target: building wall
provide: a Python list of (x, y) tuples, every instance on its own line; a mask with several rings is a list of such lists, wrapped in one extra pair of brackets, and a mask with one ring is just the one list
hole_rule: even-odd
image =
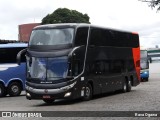
[(18, 34), (19, 41), (24, 42), (28, 42), (30, 37), (31, 32), (34, 27), (40, 25), (40, 23), (31, 23), (29, 24), (25, 24), (19, 25), (19, 36)]

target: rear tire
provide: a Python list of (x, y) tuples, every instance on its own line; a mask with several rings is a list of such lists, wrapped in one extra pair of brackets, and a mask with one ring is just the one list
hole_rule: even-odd
[(4, 97), (8, 94), (7, 93), (5, 86), (2, 84), (0, 84), (0, 97)]
[(43, 99), (44, 102), (48, 104), (51, 104), (56, 100), (52, 99)]
[(127, 92), (127, 85), (126, 80), (125, 80), (122, 87), (122, 91), (123, 93)]
[(127, 92), (130, 92), (132, 87), (131, 80), (126, 80), (127, 84)]
[(21, 94), (22, 88), (20, 84), (21, 83), (15, 82), (14, 82), (10, 84), (8, 88), (8, 94), (11, 96), (19, 96)]
[(91, 84), (88, 83), (85, 90), (85, 94), (83, 100), (88, 101), (92, 98), (93, 94), (93, 92)]

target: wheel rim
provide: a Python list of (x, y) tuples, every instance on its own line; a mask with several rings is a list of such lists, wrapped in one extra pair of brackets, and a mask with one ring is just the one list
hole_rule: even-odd
[(19, 90), (18, 86), (14, 85), (14, 87), (13, 85), (11, 89), (13, 93), (17, 93)]
[(125, 81), (123, 88), (125, 92), (127, 90), (127, 86)]
[(129, 79), (128, 84), (129, 88), (131, 85), (131, 81)]
[(130, 92), (131, 90), (131, 85), (132, 87), (131, 82), (129, 79), (127, 86), (127, 92)]
[(91, 91), (89, 87), (86, 87), (86, 97), (90, 97), (90, 95)]

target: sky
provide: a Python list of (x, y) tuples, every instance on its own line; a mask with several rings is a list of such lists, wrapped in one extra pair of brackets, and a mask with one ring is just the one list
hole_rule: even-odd
[(7, 40), (18, 40), (18, 25), (32, 23), (40, 23), (42, 19), (43, 18), (48, 14), (50, 14), (54, 12), (57, 8), (67, 8), (72, 10), (76, 10), (84, 14), (87, 13), (90, 18), (90, 22), (95, 25), (112, 28), (129, 31), (134, 32), (138, 32), (140, 37), (140, 46), (142, 46), (148, 48), (155, 47), (157, 44), (160, 48), (160, 10), (158, 13), (156, 9), (151, 9), (148, 5), (147, 3), (141, 2), (138, 0), (0, 0), (0, 39)]

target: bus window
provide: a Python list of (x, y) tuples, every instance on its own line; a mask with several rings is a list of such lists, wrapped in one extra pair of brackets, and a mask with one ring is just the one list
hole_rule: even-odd
[(73, 76), (76, 76), (80, 74), (80, 60), (75, 60), (74, 62), (74, 66), (73, 70), (74, 68), (73, 72)]
[(29, 45), (57, 45), (66, 44), (70, 44), (72, 43), (74, 30), (73, 28), (66, 28), (62, 29), (52, 29), (38, 30), (34, 30), (31, 35)]
[(87, 41), (88, 33), (88, 27), (81, 27), (83, 28), (78, 28), (76, 34), (75, 42), (75, 46), (77, 46), (86, 45)]
[(101, 30), (99, 29), (91, 29), (90, 41), (90, 45), (99, 46), (103, 43), (99, 42), (102, 41), (102, 37)]
[[(1, 55), (0, 63), (16, 63), (17, 59), (16, 61), (16, 57), (19, 51), (23, 49), (24, 48), (1, 48), (0, 51), (0, 57)], [(25, 56), (22, 56), (22, 62), (26, 61), (25, 60)]]

